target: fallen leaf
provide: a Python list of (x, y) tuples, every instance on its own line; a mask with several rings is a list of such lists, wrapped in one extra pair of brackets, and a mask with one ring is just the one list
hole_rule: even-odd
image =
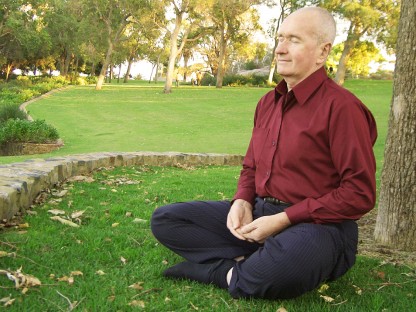
[(377, 271), (379, 272), (376, 272), (377, 277), (384, 280), (385, 278), (385, 272), (381, 271)]
[(329, 289), (329, 285), (327, 284), (323, 284), (319, 287), (318, 292), (321, 293), (322, 293)]
[(96, 274), (99, 275), (104, 275), (107, 273), (103, 272), (105, 271), (100, 270), (96, 271)]
[(64, 197), (68, 192), (68, 190), (63, 190), (58, 193), (53, 194), (53, 196), (60, 197)]
[(329, 302), (329, 303), (334, 301), (335, 299), (331, 297), (322, 295), (319, 296), (322, 298), (327, 302)]
[(132, 301), (128, 304), (129, 306), (138, 307), (144, 308), (145, 306), (145, 305), (144, 301), (140, 300), (134, 300)]
[(131, 217), (132, 216), (132, 212), (126, 212), (125, 216), (127, 217)]
[(114, 223), (113, 222), (112, 227), (116, 227), (120, 224), (118, 223)]
[(276, 312), (287, 312), (287, 310), (283, 307), (279, 307)]
[(0, 299), (0, 303), (5, 303), (9, 301), (10, 299), (11, 301), (11, 299), (10, 295), (9, 297), (5, 297)]
[(3, 257), (5, 257), (9, 255), (9, 253), (4, 251), (1, 251), (0, 249), (0, 258)]
[(128, 288), (132, 288), (136, 290), (142, 290), (143, 288), (143, 286), (141, 286), (145, 283), (143, 282), (138, 282), (133, 284), (129, 286), (128, 287)]
[(71, 275), (68, 279), (68, 284), (70, 285), (74, 284), (74, 277), (72, 276)]
[(92, 177), (82, 176), (73, 176), (68, 179), (69, 182), (84, 182), (91, 183), (95, 181)]
[(62, 210), (54, 209), (50, 209), (52, 210), (48, 210), (48, 212), (54, 215), (64, 215), (66, 212)]
[(58, 280), (56, 281), (61, 282), (68, 282), (69, 278), (68, 276), (64, 276), (56, 279)]
[(69, 274), (72, 276), (83, 276), (83, 272), (79, 271), (73, 271)]
[(143, 219), (137, 218), (136, 218), (131, 222), (136, 223), (145, 223), (148, 221)]
[(7, 307), (12, 305), (15, 300), (16, 299), (12, 299), (8, 300), (6, 303), (5, 301), (4, 307)]
[(124, 257), (121, 256), (120, 259), (123, 265), (125, 265), (127, 261)]
[(79, 225), (69, 220), (65, 219), (62, 218), (58, 216), (53, 216), (55, 217), (50, 217), (51, 220), (54, 220), (66, 225), (73, 227), (79, 227)]
[(24, 224), (19, 224), (18, 227), (19, 229), (28, 228), (29, 228), (29, 224), (27, 223), (22, 223)]
[(112, 295), (108, 297), (107, 300), (111, 302), (113, 302), (115, 299), (116, 298), (115, 295)]
[(76, 211), (71, 214), (71, 218), (74, 219), (78, 218), (82, 216), (84, 214), (85, 210), (80, 210), (82, 211)]
[(358, 286), (354, 285), (352, 285), (355, 289), (356, 294), (361, 295), (362, 295), (362, 291)]
[(15, 286), (16, 289), (35, 286), (40, 286), (41, 284), (40, 280), (37, 278), (31, 275), (22, 273), (21, 268), (19, 268), (19, 269), (15, 271), (7, 270), (0, 270), (0, 274), (2, 274), (6, 275), (8, 279), (14, 282)]

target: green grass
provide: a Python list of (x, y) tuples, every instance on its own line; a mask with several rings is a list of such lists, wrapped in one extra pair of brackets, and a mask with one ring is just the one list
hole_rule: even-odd
[[(255, 107), (259, 98), (271, 89), (265, 88), (229, 88), (217, 89), (213, 87), (195, 87), (183, 86), (173, 89), (173, 94), (163, 94), (163, 86), (132, 81), (127, 84), (118, 84), (106, 85), (98, 93), (92, 86), (84, 87), (70, 87), (31, 104), (27, 109), (35, 119), (44, 119), (50, 124), (56, 127), (65, 144), (63, 148), (50, 154), (13, 157), (0, 157), (0, 163), (8, 163), (31, 158), (41, 158), (79, 153), (110, 151), (164, 151), (229, 153), (244, 154), (251, 134)], [(346, 87), (355, 93), (373, 111), (378, 123), (380, 135), (375, 148), (377, 154), (382, 156), (392, 89), (392, 81), (383, 81), (352, 80), (346, 82)]]
[[(191, 168), (126, 167), (113, 170), (103, 170), (94, 174), (95, 183), (80, 182), (64, 184), (63, 189), (69, 192), (63, 197), (51, 195), (44, 204), (32, 209), (36, 214), (29, 214), (20, 222), (27, 223), (27, 228), (5, 230), (1, 235), (0, 250), (11, 254), (0, 259), (0, 269), (18, 270), (21, 266), (23, 273), (33, 275), (42, 282), (42, 286), (30, 287), (26, 294), (13, 288), (13, 282), (0, 275), (0, 299), (7, 297), (15, 300), (7, 311), (69, 311), (69, 303), (63, 296), (73, 303), (77, 301), (79, 305), (74, 311), (196, 311), (266, 311), (275, 312), (280, 306), (292, 311), (411, 311), (414, 304), (416, 290), (415, 271), (407, 267), (385, 264), (378, 260), (359, 257), (356, 266), (336, 282), (328, 283), (329, 289), (320, 294), (317, 289), (294, 300), (233, 300), (225, 290), (189, 281), (176, 281), (163, 278), (160, 273), (169, 266), (182, 260), (160, 244), (153, 238), (149, 228), (149, 219), (155, 207), (175, 201), (202, 200), (209, 199), (218, 200), (231, 198), (234, 192), (240, 168), (224, 166)], [(51, 208), (65, 211), (64, 217), (84, 209), (79, 228), (69, 227), (51, 219)], [(75, 274), (73, 285), (56, 279), (70, 276), (72, 272), (82, 272), (82, 276)], [(333, 303), (325, 302), (321, 295), (332, 297)], [(129, 306), (135, 300), (145, 308)], [(137, 282), (143, 289), (128, 288)], [(106, 274), (102, 275), (96, 274), (100, 270)]]

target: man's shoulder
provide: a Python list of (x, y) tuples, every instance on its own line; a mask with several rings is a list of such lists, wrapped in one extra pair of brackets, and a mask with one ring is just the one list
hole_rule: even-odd
[(322, 87), (321, 90), (327, 98), (339, 100), (342, 102), (346, 102), (346, 100), (350, 100), (349, 101), (353, 100), (358, 102), (361, 103), (361, 101), (350, 91), (344, 87), (339, 85), (334, 81), (332, 79), (328, 79), (323, 85), (323, 89)]

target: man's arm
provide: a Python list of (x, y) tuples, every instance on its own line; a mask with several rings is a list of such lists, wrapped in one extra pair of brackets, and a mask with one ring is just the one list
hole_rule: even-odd
[(374, 118), (368, 110), (360, 103), (351, 103), (351, 105), (339, 105), (333, 110), (329, 126), (329, 141), (332, 161), (340, 176), (340, 183), (334, 190), (318, 198), (308, 198), (289, 207), (285, 210), (292, 223), (309, 222), (321, 223), (336, 222), (351, 219), (356, 220), (374, 207), (376, 195), (376, 189), (375, 172), (376, 168), (373, 147), (377, 134)]

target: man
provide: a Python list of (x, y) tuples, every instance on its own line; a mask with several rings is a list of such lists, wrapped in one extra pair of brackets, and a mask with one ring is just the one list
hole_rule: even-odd
[(375, 201), (375, 161), (372, 148), (377, 135), (374, 118), (365, 106), (353, 95), (328, 78), (324, 65), (332, 46), (336, 31), (334, 18), (325, 9), (311, 7), (298, 10), (287, 17), (278, 31), (279, 43), (276, 51), (277, 71), (285, 79), (260, 100), (255, 111), (253, 134), (243, 164), (236, 193), (232, 202), (222, 201), (178, 203), (158, 208), (152, 218), (152, 231), (160, 242), (188, 260), (165, 270), (164, 275), (171, 278), (195, 280), (204, 283), (211, 283), (225, 289), (235, 298), (246, 297), (269, 298), (293, 298), (317, 287), (321, 282), (338, 278), (354, 265), (358, 238), (357, 219), (373, 208)]

